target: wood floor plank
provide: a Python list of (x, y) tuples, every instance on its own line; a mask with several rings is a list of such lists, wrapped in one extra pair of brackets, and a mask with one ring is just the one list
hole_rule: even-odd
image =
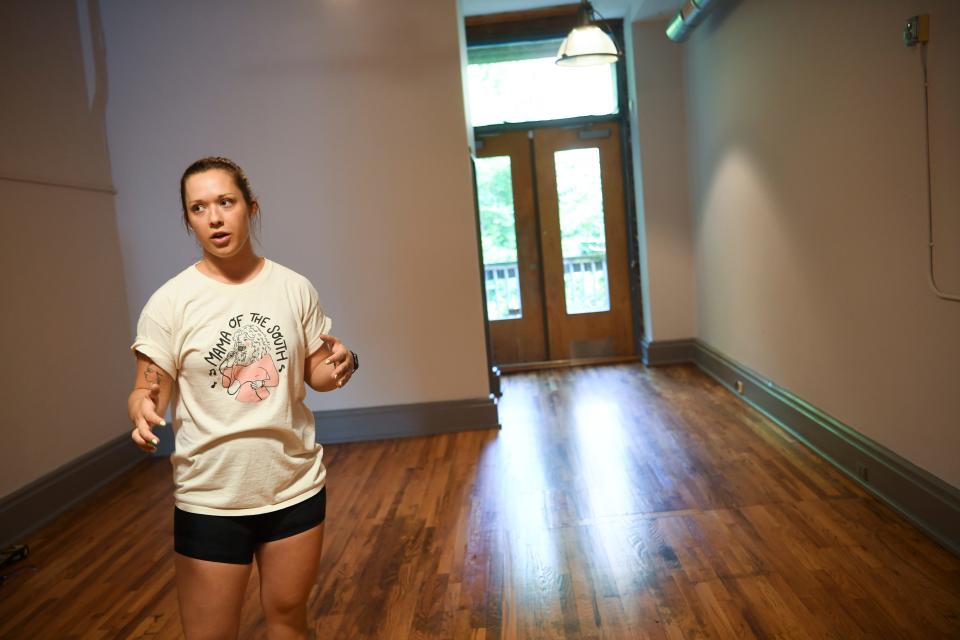
[[(632, 364), (516, 374), (505, 378), (499, 410), (503, 430), (327, 446), (328, 514), (321, 566), (308, 602), (313, 628), (319, 639), (467, 639), (689, 640), (723, 638), (853, 639), (858, 638), (960, 638), (960, 561), (695, 367), (683, 365), (652, 369)], [(172, 496), (169, 461), (149, 459), (28, 539), (32, 553), (0, 589), (0, 639), (145, 638), (163, 640), (181, 637), (172, 553)], [(259, 575), (255, 567), (244, 599), (241, 638), (267, 638), (259, 600)]]

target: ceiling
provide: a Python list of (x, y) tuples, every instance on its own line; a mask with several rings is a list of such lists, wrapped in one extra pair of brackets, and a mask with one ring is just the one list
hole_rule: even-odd
[[(679, 10), (684, 0), (592, 0), (592, 5), (604, 18), (626, 18), (632, 21), (675, 12)], [(576, 4), (578, 0), (461, 0), (464, 14), (466, 16), (515, 11), (567, 4)]]

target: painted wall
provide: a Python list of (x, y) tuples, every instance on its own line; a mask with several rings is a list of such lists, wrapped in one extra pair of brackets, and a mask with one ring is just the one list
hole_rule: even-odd
[(328, 394), (309, 393), (308, 404), (314, 411), (486, 397), (488, 393), (479, 274), (468, 145), (465, 133), (458, 8), (455, 0), (434, 0), (414, 3), (290, 1), (280, 11), (274, 4), (254, 1), (158, 2), (106, 1), (104, 13), (110, 92), (107, 117), (132, 326), (149, 295), (163, 282), (200, 257), (199, 250), (181, 226), (177, 181), (188, 164), (203, 155), (220, 154), (234, 158), (247, 172), (262, 205), (262, 253), (310, 278), (334, 324), (333, 333), (361, 354), (364, 369), (344, 390)]
[(849, 0), (842, 2), (747, 1), (722, 3), (686, 43), (686, 74), (700, 339), (956, 487), (960, 487), (960, 303), (939, 300), (928, 287), (925, 161), (920, 52), (903, 46), (900, 30), (908, 16), (929, 12), (932, 22), (929, 55), (933, 185), (938, 277), (943, 287), (960, 293), (960, 24), (960, 5), (950, 1)]
[(691, 338), (697, 336), (696, 285), (694, 269), (688, 162), (683, 48), (664, 37), (665, 19), (631, 22), (626, 52), (632, 71), (627, 74), (632, 107), (630, 112), (634, 174), (639, 236), (645, 340), (649, 342)]
[(42, 10), (27, 0), (0, 2), (0, 71), (5, 87), (0, 110), (0, 244), (0, 297), (3, 307), (0, 324), (6, 382), (0, 404), (0, 498), (116, 437), (127, 428), (125, 398), (133, 378), (127, 355), (116, 347), (130, 337), (128, 307), (105, 133), (105, 87), (97, 82), (106, 63), (99, 42), (97, 12), (81, 14), (74, 0), (44, 3)]
[(477, 246), (461, 76), (460, 19), (457, 0), (431, 0), (412, 4), (373, 2), (285, 2), (282, 10), (268, 2), (174, 2), (61, 0), (42, 4), (18, 0), (0, 3), (0, 66), (8, 88), (0, 114), (0, 264), (7, 276), (0, 285), (5, 307), (0, 321), (9, 374), (16, 378), (1, 402), (0, 498), (128, 431), (125, 401), (133, 380), (134, 358), (128, 349), (142, 305), (160, 284), (199, 258), (199, 249), (183, 229), (178, 199), (178, 178), (188, 163), (206, 154), (230, 155), (246, 168), (263, 207), (262, 253), (310, 277), (335, 323), (334, 332), (362, 355), (363, 370), (344, 391), (309, 395), (308, 406), (322, 410), (487, 397), (488, 392)]

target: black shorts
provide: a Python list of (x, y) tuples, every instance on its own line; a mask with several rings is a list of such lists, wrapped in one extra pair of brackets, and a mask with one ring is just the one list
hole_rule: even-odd
[(210, 515), (187, 512), (175, 507), (174, 516), (174, 550), (183, 555), (198, 559), (235, 564), (250, 564), (253, 560), (255, 550), (259, 544), (292, 536), (312, 528), (324, 521), (326, 506), (326, 486), (319, 493), (301, 502), (279, 510), (260, 514), (237, 516)]

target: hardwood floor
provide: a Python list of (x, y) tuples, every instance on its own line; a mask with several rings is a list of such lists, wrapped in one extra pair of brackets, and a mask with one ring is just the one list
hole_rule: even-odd
[[(638, 364), (525, 373), (505, 378), (500, 430), (327, 447), (328, 509), (324, 558), (309, 605), (319, 638), (472, 638), (646, 638), (669, 639), (722, 638), (960, 638), (960, 561), (690, 365), (647, 370)], [(149, 460), (31, 538), (31, 556), (13, 568), (20, 572), (0, 587), (0, 639), (179, 638), (180, 634), (172, 560), (172, 500), (169, 462)], [(241, 638), (266, 638), (254, 572), (244, 607)]]

